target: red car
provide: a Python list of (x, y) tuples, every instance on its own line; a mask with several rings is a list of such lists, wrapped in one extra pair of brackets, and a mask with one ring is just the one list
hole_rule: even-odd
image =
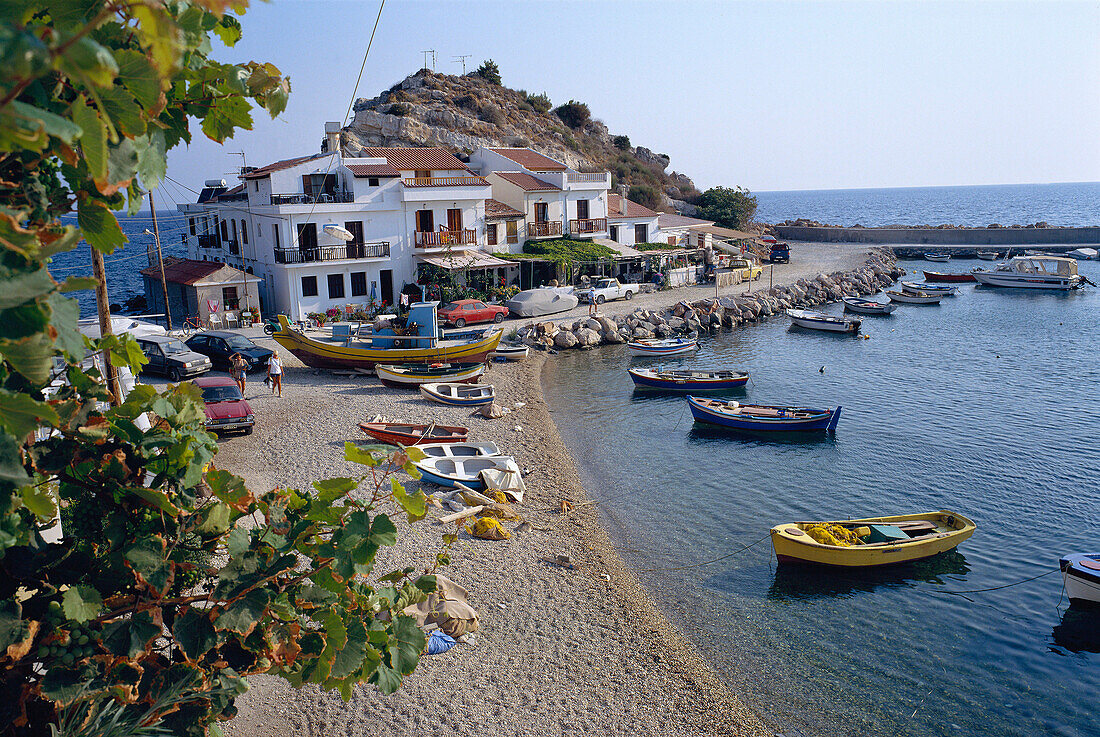
[(490, 305), (478, 300), (470, 299), (463, 299), (446, 304), (438, 312), (439, 317), (447, 324), (452, 324), (457, 327), (462, 327), (469, 323), (488, 322), (500, 323), (509, 313), (508, 308), (501, 305)]
[(235, 381), (227, 377), (202, 377), (192, 382), (201, 389), (207, 418), (206, 423), (207, 430), (219, 434), (242, 429), (245, 435), (251, 434), (255, 423), (255, 418), (252, 409), (241, 393)]

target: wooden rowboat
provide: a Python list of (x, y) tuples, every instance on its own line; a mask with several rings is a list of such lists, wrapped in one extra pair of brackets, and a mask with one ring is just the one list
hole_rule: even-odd
[(901, 281), (902, 291), (912, 293), (924, 293), (939, 294), (945, 296), (953, 296), (958, 292), (958, 287), (939, 284), (934, 284), (911, 281)]
[(471, 385), (460, 383), (426, 383), (420, 385), (419, 390), (422, 396), (432, 401), (453, 406), (479, 406), (491, 403), (495, 397), (494, 387), (490, 385)]
[(638, 357), (656, 357), (683, 354), (698, 349), (698, 341), (693, 338), (669, 338), (667, 339), (645, 339), (629, 342), (627, 346), (631, 355)]
[(995, 251), (977, 251), (976, 254), (978, 259), (989, 261), (994, 261), (999, 258), (999, 254)]
[(935, 262), (945, 262), (949, 261), (951, 257), (950, 254), (934, 253), (925, 253), (923, 257), (927, 260)]
[(874, 315), (888, 315), (894, 311), (897, 307), (895, 304), (885, 303), (864, 299), (857, 297), (844, 297), (842, 300), (845, 305), (845, 309), (849, 311), (861, 314)]
[(529, 354), (529, 347), (525, 345), (506, 344), (502, 343), (489, 355), (496, 358), (503, 358), (512, 361), (516, 361), (526, 359)]
[(911, 292), (905, 291), (887, 290), (885, 293), (892, 302), (911, 304), (939, 304), (943, 298), (943, 294), (933, 294), (925, 292)]
[(971, 273), (951, 273), (928, 271), (923, 271), (924, 276), (926, 281), (930, 282), (949, 283), (954, 283), (975, 282), (975, 279)]
[(687, 400), (695, 421), (728, 429), (751, 432), (792, 432), (819, 431), (834, 432), (841, 413), (841, 406), (834, 409), (819, 409), (800, 407), (757, 405), (749, 405), (730, 400), (719, 400), (702, 397), (688, 396)]
[(637, 389), (648, 389), (670, 391), (701, 392), (723, 391), (744, 387), (748, 379), (748, 373), (728, 370), (712, 371), (677, 370), (658, 368), (629, 369), (628, 371)]
[(1095, 553), (1089, 554), (1078, 553), (1064, 556), (1059, 561), (1060, 569), (1062, 573), (1065, 591), (1071, 603), (1076, 605), (1090, 607), (1100, 607), (1100, 554)]
[(466, 427), (437, 425), (433, 423), (428, 425), (418, 424), (368, 422), (359, 424), (360, 429), (365, 433), (385, 443), (407, 446), (425, 443), (443, 443), (466, 442), (468, 431)]
[(384, 385), (399, 388), (414, 388), (427, 383), (475, 383), (484, 372), (486, 366), (482, 363), (453, 363), (451, 364), (425, 364), (375, 365), (375, 372)]
[(910, 562), (951, 550), (970, 537), (976, 528), (972, 521), (961, 515), (945, 510), (933, 512), (827, 522), (802, 522), (781, 524), (770, 529), (773, 546), (779, 563), (796, 563), (846, 567), (868, 567)]
[(417, 448), (430, 457), (462, 457), (485, 456), (497, 456), (501, 454), (497, 445), (489, 441), (474, 442), (432, 443), (417, 444)]
[(418, 461), (414, 464), (421, 474), (422, 480), (444, 486), (453, 487), (460, 483), (475, 490), (483, 489), (485, 485), (481, 477), (481, 471), (508, 471), (519, 474), (520, 470), (511, 456), (475, 456), (462, 458), (454, 457), (431, 457)]
[(862, 321), (858, 319), (831, 315), (817, 311), (798, 309), (787, 309), (786, 313), (794, 325), (805, 328), (829, 332), (850, 333), (855, 333), (859, 331)]

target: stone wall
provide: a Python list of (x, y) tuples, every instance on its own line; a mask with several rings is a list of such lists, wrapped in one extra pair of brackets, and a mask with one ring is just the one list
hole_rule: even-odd
[(981, 245), (986, 246), (1069, 244), (1100, 244), (1100, 227), (1064, 228), (1060, 227), (978, 228), (852, 228), (776, 225), (770, 227), (780, 240), (819, 242), (846, 242), (884, 244), (919, 244), (948, 246)]

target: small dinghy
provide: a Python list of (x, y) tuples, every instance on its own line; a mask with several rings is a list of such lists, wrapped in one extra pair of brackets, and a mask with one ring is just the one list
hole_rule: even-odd
[(841, 406), (834, 409), (817, 409), (802, 407), (756, 405), (741, 404), (735, 401), (710, 399), (703, 397), (688, 396), (687, 400), (695, 421), (730, 429), (754, 432), (759, 431), (783, 431), (787, 432), (820, 431), (834, 432), (841, 413)]
[(922, 293), (939, 294), (943, 296), (953, 296), (958, 292), (958, 287), (920, 282), (908, 281), (901, 281), (902, 291), (910, 293)]
[(529, 347), (525, 345), (514, 345), (501, 343), (494, 352), (490, 354), (492, 357), (503, 358), (512, 361), (516, 361), (526, 359), (529, 354)]
[(977, 251), (976, 254), (977, 258), (988, 261), (994, 261), (999, 258), (999, 254), (995, 251)]
[(495, 456), (449, 457), (442, 456), (426, 458), (414, 464), (421, 474), (422, 480), (444, 486), (451, 487), (462, 484), (472, 489), (480, 490), (486, 487), (481, 477), (482, 471), (510, 471), (519, 475), (520, 470), (511, 456)]
[(929, 261), (938, 262), (948, 262), (951, 258), (950, 254), (930, 253), (925, 253), (924, 258)]
[(1071, 604), (1093, 607), (1100, 607), (1100, 553), (1086, 554), (1069, 554), (1059, 560), (1060, 569), (1063, 575), (1064, 587)]
[(911, 304), (939, 304), (944, 295), (940, 294), (934, 294), (922, 291), (918, 292), (887, 290), (885, 293), (892, 302)]
[(490, 385), (473, 385), (458, 383), (428, 383), (419, 385), (419, 390), (422, 396), (432, 401), (453, 406), (479, 406), (491, 403), (495, 397), (494, 387)]
[(715, 371), (674, 370), (657, 367), (655, 368), (629, 369), (628, 371), (637, 389), (647, 389), (669, 391), (700, 392), (708, 392), (730, 390), (744, 387), (748, 379), (748, 373), (729, 370)]
[(1096, 260), (1100, 254), (1097, 249), (1088, 247), (1082, 247), (1071, 250), (1066, 253), (1066, 257), (1074, 258), (1078, 260)]
[(467, 428), (463, 427), (438, 425), (434, 423), (428, 425), (375, 422), (359, 423), (360, 429), (365, 433), (383, 442), (396, 445), (417, 445), (423, 443), (442, 443), (465, 442), (468, 434)]
[(813, 564), (849, 568), (860, 568), (911, 562), (952, 550), (972, 535), (976, 528), (972, 521), (956, 513), (941, 509), (936, 512), (825, 522), (802, 522), (781, 524), (771, 528), (771, 537), (777, 560), (781, 563)]
[(627, 344), (630, 354), (637, 357), (655, 357), (681, 354), (697, 350), (698, 346), (697, 338), (669, 338), (667, 339), (647, 339), (632, 341)]
[(859, 331), (861, 324), (861, 320), (857, 319), (831, 315), (817, 311), (798, 309), (787, 309), (786, 313), (791, 319), (793, 324), (800, 327), (822, 331), (846, 333), (855, 333)]
[(443, 364), (415, 364), (375, 365), (375, 372), (384, 385), (399, 388), (413, 388), (426, 383), (474, 383), (484, 372), (486, 366), (482, 363), (445, 363)]
[(928, 271), (923, 271), (926, 282), (954, 283), (976, 282), (973, 276), (970, 272), (962, 273), (951, 273)]
[(496, 444), (488, 441), (478, 442), (428, 443), (415, 446), (429, 457), (461, 457), (494, 456), (502, 455)]
[(845, 309), (854, 313), (870, 315), (888, 315), (898, 308), (895, 304), (885, 303), (854, 297), (844, 297), (842, 300), (845, 305)]

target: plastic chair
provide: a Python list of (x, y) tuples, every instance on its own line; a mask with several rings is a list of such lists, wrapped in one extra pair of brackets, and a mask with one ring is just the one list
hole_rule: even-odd
[(231, 312), (227, 312), (225, 315), (225, 323), (227, 328), (231, 327), (235, 328), (239, 328), (240, 324), (240, 321), (237, 313)]
[(211, 313), (208, 318), (209, 323), (211, 329), (215, 330), (221, 328), (223, 323), (222, 316), (217, 313)]

